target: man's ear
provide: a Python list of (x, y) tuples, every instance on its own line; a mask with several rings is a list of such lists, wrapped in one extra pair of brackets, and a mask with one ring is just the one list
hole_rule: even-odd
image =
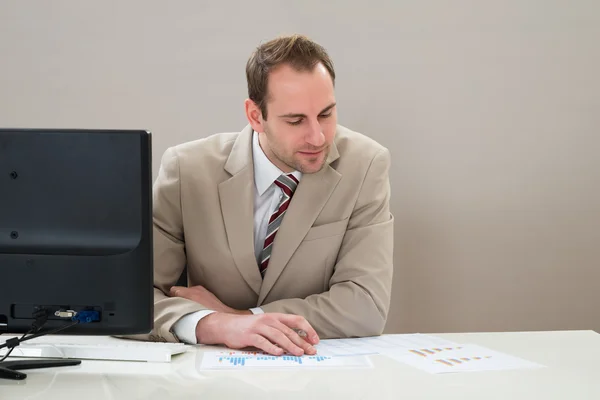
[(245, 110), (247, 118), (254, 131), (260, 133), (264, 132), (264, 121), (262, 117), (262, 113), (259, 107), (255, 102), (250, 99), (246, 99), (244, 104), (245, 106)]

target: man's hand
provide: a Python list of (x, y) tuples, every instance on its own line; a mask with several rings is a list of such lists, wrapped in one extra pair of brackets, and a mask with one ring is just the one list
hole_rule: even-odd
[[(289, 314), (271, 313), (256, 315), (236, 315), (217, 312), (209, 315), (200, 320), (196, 328), (197, 343), (208, 344), (223, 344), (232, 349), (242, 349), (248, 347), (254, 347), (274, 355), (281, 355), (285, 352), (298, 356), (305, 354), (312, 355), (316, 354), (316, 349), (312, 346), (317, 344), (319, 340), (317, 333), (303, 317)], [(302, 338), (294, 329), (306, 332), (306, 338)]]
[(199, 284), (198, 286), (191, 287), (173, 286), (170, 290), (170, 295), (173, 297), (181, 297), (201, 304), (208, 309), (224, 313), (238, 313), (238, 310), (236, 310), (223, 304), (214, 294)]

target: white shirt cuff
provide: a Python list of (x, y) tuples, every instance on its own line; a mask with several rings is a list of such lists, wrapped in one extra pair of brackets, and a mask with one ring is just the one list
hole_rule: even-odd
[(216, 311), (210, 310), (203, 310), (187, 314), (179, 319), (173, 326), (172, 330), (179, 340), (185, 343), (190, 344), (197, 344), (196, 332), (196, 328), (199, 321), (206, 316), (211, 314)]
[(254, 314), (264, 314), (264, 312), (261, 307), (257, 307), (255, 308), (251, 308), (250, 311)]

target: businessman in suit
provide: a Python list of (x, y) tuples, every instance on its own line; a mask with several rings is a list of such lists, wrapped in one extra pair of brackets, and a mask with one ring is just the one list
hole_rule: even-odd
[[(393, 242), (393, 217), (390, 212), (389, 151), (373, 140), (338, 124), (333, 65), (325, 49), (303, 36), (294, 35), (276, 38), (258, 47), (249, 59), (246, 68), (249, 96), (244, 105), (249, 124), (240, 132), (218, 134), (170, 148), (165, 152), (154, 188), (155, 325), (150, 337), (155, 340), (227, 345), (232, 348), (257, 347), (276, 356), (286, 351), (296, 355), (313, 354), (320, 338), (356, 337), (382, 334), (387, 317), (391, 293)], [(186, 264), (189, 287), (174, 286)]]

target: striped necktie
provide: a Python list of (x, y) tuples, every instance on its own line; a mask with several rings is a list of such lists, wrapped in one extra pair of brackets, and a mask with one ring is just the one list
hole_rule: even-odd
[(292, 174), (286, 174), (278, 177), (274, 183), (282, 190), (283, 194), (278, 206), (271, 216), (268, 224), (267, 231), (260, 257), (261, 262), (259, 268), (263, 278), (265, 275), (270, 258), (274, 240), (277, 232), (280, 226), (286, 211), (291, 201), (291, 198), (299, 182)]

